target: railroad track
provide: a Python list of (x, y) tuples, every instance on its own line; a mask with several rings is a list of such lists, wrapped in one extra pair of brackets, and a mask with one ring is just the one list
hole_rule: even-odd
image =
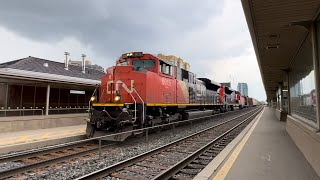
[(198, 173), (230, 142), (231, 142), (262, 109), (263, 108), (257, 108), (253, 113), (251, 112), (245, 114), (216, 125), (178, 140), (166, 145), (129, 159), (78, 178), (78, 180), (83, 179), (142, 179), (167, 179), (171, 178), (176, 179), (191, 179)]
[[(41, 167), (44, 167), (48, 165), (64, 161), (64, 160), (73, 158), (86, 155), (96, 151), (99, 149), (99, 145), (93, 142), (84, 142), (84, 143), (69, 145), (61, 145), (53, 148), (49, 148), (45, 150), (41, 150), (37, 149), (32, 151), (23, 152), (8, 156), (2, 156), (0, 159), (0, 163), (4, 163), (8, 162), (13, 163), (18, 163), (22, 165), (20, 166), (3, 171), (0, 172), (0, 179), (4, 179), (18, 174)], [(106, 145), (101, 148), (106, 146)]]
[[(0, 163), (17, 163), (22, 165), (20, 166), (16, 166), (13, 168), (2, 171), (0, 169), (0, 179), (20, 177), (23, 177), (25, 172), (40, 173), (41, 175), (41, 168), (51, 166), (55, 164), (62, 163), (69, 160), (76, 158), (80, 158), (86, 159), (86, 156), (90, 156), (95, 155), (99, 149), (99, 145), (92, 140), (82, 140), (79, 141), (51, 146), (37, 149), (24, 151), (0, 156)], [(109, 143), (109, 144), (101, 146), (101, 148), (106, 148), (108, 147), (113, 148), (109, 146), (116, 143)], [(195, 118), (198, 119), (204, 119), (203, 117), (201, 118)], [(207, 117), (205, 118), (210, 118), (214, 116)]]

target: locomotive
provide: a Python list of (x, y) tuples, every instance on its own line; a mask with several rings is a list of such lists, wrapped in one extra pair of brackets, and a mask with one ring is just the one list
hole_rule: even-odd
[[(88, 118), (86, 133), (88, 137), (95, 137), (147, 127), (183, 120), (216, 113), (224, 112), (228, 109), (233, 111), (233, 105), (227, 106), (225, 93), (226, 88), (218, 83), (206, 78), (197, 78), (195, 74), (182, 67), (178, 64), (165, 60), (159, 56), (141, 52), (131, 52), (124, 54), (117, 59), (115, 66), (107, 68), (106, 73), (101, 79), (101, 84), (97, 86), (90, 100), (89, 120)], [(132, 134), (128, 133), (120, 136), (105, 138), (107, 140), (113, 140), (122, 141)], [(234, 99), (240, 102), (240, 95), (230, 90), (230, 96), (235, 97)]]

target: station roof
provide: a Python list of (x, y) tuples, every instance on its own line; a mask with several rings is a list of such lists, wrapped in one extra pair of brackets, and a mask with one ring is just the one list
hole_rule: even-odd
[(276, 91), (279, 83), (287, 81), (285, 73), (289, 68), (298, 51), (308, 34), (308, 30), (303, 25), (315, 20), (319, 12), (320, 2), (319, 0), (284, 0), (278, 1), (274, 0), (270, 1), (262, 0), (242, 0), (242, 4), (251, 36), (258, 62), (262, 78), (265, 88), (268, 100), (273, 99), (276, 95)]
[(76, 84), (93, 85), (99, 84), (101, 78), (105, 73), (101, 71), (90, 68), (86, 68), (85, 73), (82, 72), (82, 67), (73, 65), (69, 65), (67, 71), (65, 68), (65, 64), (63, 63), (53, 61), (34, 57), (29, 56), (29, 57), (8, 62), (0, 64), (0, 75), (3, 75), (17, 77), (31, 78), (37, 80), (42, 80), (60, 82)]

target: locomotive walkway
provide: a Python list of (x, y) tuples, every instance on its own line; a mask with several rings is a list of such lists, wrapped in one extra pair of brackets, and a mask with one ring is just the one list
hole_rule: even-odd
[(247, 134), (245, 131), (241, 134), (243, 138), (239, 137), (222, 151), (212, 162), (195, 177), (196, 180), (212, 179), (216, 180), (225, 179), (236, 179), (240, 180), (255, 179), (263, 179), (267, 180), (272, 179), (289, 179), (293, 180), (310, 179), (315, 180), (320, 179), (298, 148), (294, 143), (286, 131), (286, 122), (282, 122), (277, 119), (271, 108), (268, 107), (264, 109), (262, 114), (252, 126), (247, 126)]

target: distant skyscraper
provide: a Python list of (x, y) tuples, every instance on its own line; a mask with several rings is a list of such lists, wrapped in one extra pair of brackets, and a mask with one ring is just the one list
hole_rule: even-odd
[(238, 83), (238, 84), (237, 88), (239, 92), (243, 95), (248, 96), (248, 87), (247, 83)]

